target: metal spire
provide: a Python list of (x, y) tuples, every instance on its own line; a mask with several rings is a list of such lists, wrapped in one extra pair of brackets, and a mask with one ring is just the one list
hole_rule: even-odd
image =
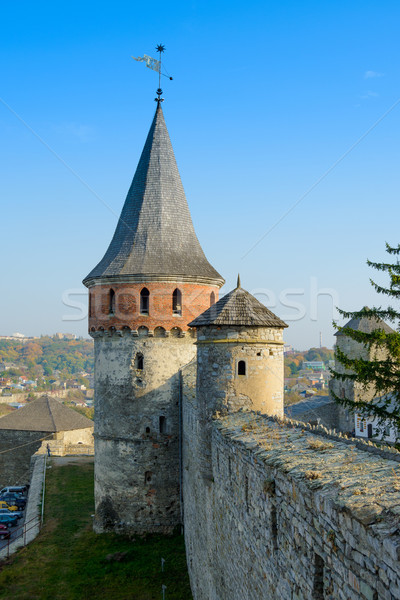
[(237, 281), (237, 288), (241, 288), (240, 274), (238, 274)]
[(148, 68), (158, 72), (159, 76), (159, 85), (156, 93), (158, 97), (154, 99), (159, 103), (165, 100), (161, 96), (163, 92), (161, 88), (161, 75), (166, 76), (169, 80), (173, 80), (173, 78), (167, 74), (161, 72), (161, 55), (165, 50), (165, 46), (162, 44), (158, 44), (156, 47), (157, 52), (159, 52), (159, 60), (153, 58), (145, 54), (141, 57), (136, 57), (132, 56), (133, 59), (139, 62), (144, 62)]
[(156, 47), (157, 52), (159, 52), (158, 70), (159, 76), (159, 85), (157, 91), (158, 98), (154, 99), (159, 103), (165, 100), (161, 97), (161, 96), (163, 92), (161, 88), (161, 76), (162, 54), (165, 50), (165, 46), (162, 44), (158, 44)]

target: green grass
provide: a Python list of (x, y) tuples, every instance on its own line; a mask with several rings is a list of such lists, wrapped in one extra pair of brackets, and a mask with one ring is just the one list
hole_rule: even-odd
[[(149, 600), (162, 598), (162, 585), (166, 585), (165, 600), (192, 600), (186, 565), (183, 536), (150, 536), (131, 540), (125, 537), (109, 534), (95, 535), (92, 530), (93, 498), (93, 465), (89, 463), (73, 465), (55, 466), (53, 461), (53, 467), (47, 471), (46, 488), (45, 523), (38, 537), (27, 547), (19, 551), (0, 567), (0, 599), (15, 600), (85, 600), (93, 598), (97, 600)], [(126, 557), (120, 562), (106, 559), (107, 555), (127, 551)], [(165, 559), (165, 571), (161, 573), (161, 558)]]

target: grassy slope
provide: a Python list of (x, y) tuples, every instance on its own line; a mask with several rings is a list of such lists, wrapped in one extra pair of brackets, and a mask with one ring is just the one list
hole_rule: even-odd
[[(95, 535), (91, 529), (91, 515), (93, 511), (93, 464), (53, 466), (47, 472), (45, 518), (45, 524), (36, 540), (13, 556), (0, 572), (0, 598), (10, 600), (81, 600), (91, 598), (113, 600), (149, 600), (162, 598), (161, 586), (167, 585), (165, 600), (188, 600), (192, 599), (188, 578), (182, 536), (164, 537), (159, 536), (133, 540), (110, 534)], [(121, 562), (106, 559), (107, 555), (127, 551), (125, 559)], [(165, 572), (161, 573), (161, 558), (166, 559)]]

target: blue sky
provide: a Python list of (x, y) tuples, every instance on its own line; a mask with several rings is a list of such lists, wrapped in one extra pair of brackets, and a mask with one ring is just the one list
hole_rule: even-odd
[(62, 302), (86, 302), (81, 280), (102, 257), (111, 238), (155, 110), (156, 74), (130, 57), (154, 53), (158, 42), (166, 44), (165, 65), (175, 80), (163, 82), (165, 102), (163, 108), (198, 237), (210, 261), (226, 279), (225, 292), (234, 287), (238, 270), (244, 286), (291, 325), (285, 333), (286, 341), (301, 349), (318, 344), (321, 330), (324, 345), (333, 346), (333, 303), (350, 310), (383, 303), (370, 287), (366, 259), (384, 259), (384, 243), (399, 244), (399, 168), (400, 92), (399, 35), (400, 5), (396, 2), (195, 2), (157, 2), (22, 2), (3, 5), (0, 26), (1, 83), (0, 88), (2, 255), (1, 335), (19, 331), (31, 336), (63, 330), (86, 336), (87, 322), (80, 310)]

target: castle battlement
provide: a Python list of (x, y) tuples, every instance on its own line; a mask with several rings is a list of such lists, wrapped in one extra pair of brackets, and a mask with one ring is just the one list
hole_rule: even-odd
[(198, 600), (222, 599), (239, 600), (310, 598), (371, 599), (400, 597), (400, 532), (399, 528), (400, 484), (399, 452), (390, 453), (394, 460), (380, 456), (378, 448), (364, 444), (365, 448), (333, 434), (314, 430), (301, 424), (264, 416), (250, 411), (242, 411), (213, 419), (212, 428), (212, 475), (207, 483), (198, 475), (203, 459), (197, 453), (198, 412), (191, 401), (184, 401), (184, 486), (185, 530), (188, 562), (194, 596)]

